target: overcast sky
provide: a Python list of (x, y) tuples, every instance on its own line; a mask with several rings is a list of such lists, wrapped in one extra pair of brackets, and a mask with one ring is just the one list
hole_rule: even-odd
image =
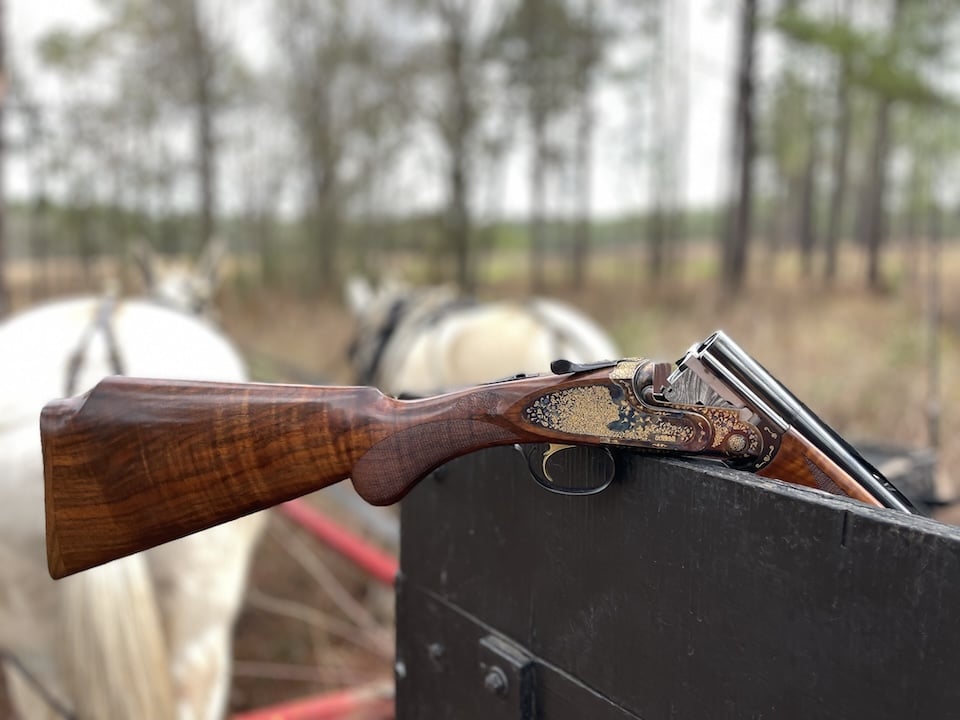
[[(689, 205), (711, 204), (722, 198), (721, 187), (725, 180), (723, 167), (728, 153), (733, 60), (733, 0), (677, 0), (675, 12), (688, 15), (686, 45), (689, 109), (686, 121), (685, 178), (680, 200)], [(623, 107), (601, 104), (598, 114), (601, 118), (594, 161), (594, 208), (599, 215), (610, 215), (645, 204), (648, 191), (645, 172), (626, 169), (636, 159), (629, 156), (619, 124), (625, 122)], [(58, 3), (39, 0), (10, 0), (8, 4), (10, 38), (14, 62), (33, 68), (30, 59), (37, 38), (54, 27), (89, 25), (96, 19), (95, 3), (90, 0), (72, 0)], [(504, 210), (511, 214), (525, 212), (528, 200), (525, 158), (521, 153), (510, 162), (504, 180)], [(240, 29), (248, 55), (258, 61), (264, 58), (268, 44), (261, 22), (254, 9), (231, 19)], [(15, 195), (28, 192), (29, 182), (14, 163), (8, 171), (10, 192)], [(428, 204), (436, 201), (441, 192), (439, 188), (423, 187), (420, 192), (421, 203)], [(238, 2), (234, 7), (251, 6)]]

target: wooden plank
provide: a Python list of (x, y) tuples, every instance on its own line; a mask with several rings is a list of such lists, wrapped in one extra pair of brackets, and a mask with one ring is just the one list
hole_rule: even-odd
[[(543, 664), (572, 679), (619, 711), (645, 718), (953, 718), (960, 706), (960, 690), (951, 675), (960, 662), (960, 616), (952, 607), (960, 592), (960, 531), (923, 518), (908, 517), (708, 464), (620, 454), (618, 477), (604, 493), (586, 498), (551, 495), (530, 480), (521, 455), (508, 447), (465, 457), (442, 468), (403, 502), (401, 568), (404, 579), (398, 610), (398, 658), (412, 670), (425, 666), (413, 660), (430, 642), (431, 618), (422, 616), (423, 597), (510, 639)], [(421, 670), (398, 681), (398, 717), (468, 717), (431, 673)], [(410, 715), (405, 699), (416, 697), (421, 713)], [(456, 635), (445, 642), (457, 648)], [(432, 700), (449, 704), (430, 708)]]

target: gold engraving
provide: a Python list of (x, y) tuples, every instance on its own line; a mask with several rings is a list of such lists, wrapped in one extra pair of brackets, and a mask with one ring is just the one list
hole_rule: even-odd
[(727, 441), (727, 445), (730, 450), (735, 453), (743, 452), (747, 445), (747, 440), (743, 435), (737, 434), (733, 434), (728, 437)]
[(692, 421), (662, 413), (653, 413), (629, 403), (625, 398), (615, 399), (610, 387), (605, 385), (587, 385), (567, 388), (538, 397), (524, 411), (525, 418), (534, 425), (573, 435), (601, 438), (609, 442), (639, 443), (659, 447), (688, 444), (696, 440), (699, 430)]
[(612, 381), (631, 381), (636, 373), (638, 367), (651, 361), (644, 359), (628, 359), (619, 361), (611, 371), (609, 376)]

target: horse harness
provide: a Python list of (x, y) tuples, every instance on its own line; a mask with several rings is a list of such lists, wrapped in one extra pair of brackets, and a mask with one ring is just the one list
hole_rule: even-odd
[[(394, 335), (410, 303), (410, 298), (398, 298), (391, 303), (385, 322), (377, 328), (376, 334), (373, 340), (373, 350), (368, 361), (361, 366), (358, 371), (358, 382), (364, 386), (374, 382), (387, 347)], [(361, 348), (361, 337), (359, 333), (353, 340), (348, 350), (349, 357), (354, 361), (357, 357)]]
[(108, 294), (102, 300), (94, 316), (82, 335), (77, 346), (68, 358), (67, 373), (65, 380), (65, 396), (69, 397), (75, 394), (77, 381), (86, 359), (87, 351), (92, 340), (98, 333), (102, 334), (107, 347), (111, 371), (116, 375), (125, 375), (122, 359), (117, 344), (116, 337), (111, 321), (116, 309), (116, 299), (112, 294)]

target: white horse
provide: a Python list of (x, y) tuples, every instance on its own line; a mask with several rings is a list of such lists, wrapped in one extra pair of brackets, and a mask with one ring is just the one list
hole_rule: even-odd
[(538, 298), (524, 302), (514, 301), (475, 302), (461, 298), (449, 287), (415, 289), (399, 285), (387, 285), (375, 290), (362, 280), (354, 277), (346, 284), (347, 300), (358, 329), (350, 352), (356, 382), (374, 385), (391, 394), (427, 395), (438, 391), (471, 385), (517, 374), (548, 371), (551, 361), (561, 358), (580, 363), (621, 357), (617, 345), (605, 330), (575, 308), (554, 300)]
[[(254, 515), (57, 582), (50, 579), (45, 566), (42, 463), (37, 422), (42, 405), (56, 397), (84, 392), (105, 375), (122, 373), (140, 376), (244, 382), (247, 368), (233, 347), (209, 322), (193, 314), (213, 297), (206, 284), (181, 271), (158, 272), (151, 262), (146, 272), (148, 299), (115, 301), (108, 297), (90, 296), (48, 303), (0, 323), (0, 524), (0, 644), (8, 689), (19, 716), (25, 720), (68, 717), (105, 719), (212, 720), (223, 716), (229, 687), (232, 628), (242, 599), (251, 551), (263, 525), (264, 516)], [(208, 281), (211, 277), (209, 263), (202, 271)]]

